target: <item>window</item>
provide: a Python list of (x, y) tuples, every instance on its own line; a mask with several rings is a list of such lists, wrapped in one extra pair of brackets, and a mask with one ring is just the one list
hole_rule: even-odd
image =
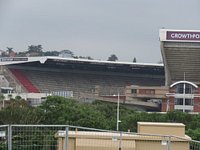
[(137, 89), (131, 89), (131, 93), (133, 94), (137, 94)]
[[(179, 99), (175, 99), (175, 105), (183, 105), (184, 101), (184, 99), (182, 98), (177, 98)], [(193, 99), (185, 99), (185, 105), (193, 105)]]
[[(191, 85), (190, 84), (183, 84), (183, 83), (179, 84), (176, 86), (176, 93), (182, 94), (185, 93), (185, 94), (192, 94), (194, 90), (194, 87)], [(184, 88), (185, 88), (185, 91), (184, 91)], [(185, 86), (185, 87), (184, 86)]]
[(185, 112), (192, 112), (192, 110), (190, 110), (186, 109)]
[(151, 89), (147, 89), (146, 91), (145, 89), (145, 94), (155, 95), (153, 94), (155, 94), (155, 90)]
[(175, 105), (183, 105), (183, 99), (181, 98), (177, 99), (175, 99)]
[(33, 106), (39, 106), (42, 102), (42, 100), (38, 98), (29, 98), (27, 99), (30, 105)]
[(182, 94), (183, 92), (183, 84), (178, 84), (176, 87), (176, 93), (178, 93)]
[(193, 92), (193, 87), (191, 85), (187, 84), (185, 86), (185, 93), (188, 94), (192, 94)]
[(193, 105), (193, 99), (185, 99), (185, 105)]

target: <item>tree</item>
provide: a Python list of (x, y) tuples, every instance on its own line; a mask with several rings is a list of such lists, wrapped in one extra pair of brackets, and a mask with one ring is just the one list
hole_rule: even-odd
[(42, 49), (42, 45), (30, 45), (32, 46), (28, 46), (28, 50), (29, 54), (31, 52), (39, 53), (42, 53), (43, 47)]
[(93, 60), (93, 58), (89, 56), (87, 56), (88, 61), (89, 60)]
[(102, 113), (102, 112), (96, 110), (96, 107), (90, 104), (87, 104), (81, 103), (71, 99), (67, 99), (62, 97), (54, 96), (56, 97), (48, 97), (46, 101), (39, 107), (42, 111), (43, 110), (45, 117), (45, 124), (67, 124), (79, 126), (93, 127), (98, 128), (106, 128), (107, 124), (109, 124), (110, 123), (110, 119), (109, 122), (109, 123), (107, 121), (108, 119)]
[(9, 55), (12, 51), (13, 53), (13, 48), (9, 47), (8, 46), (6, 51), (8, 52)]
[(196, 128), (194, 129), (190, 129), (186, 131), (187, 136), (188, 135), (193, 139), (200, 141), (200, 128)]
[(19, 52), (18, 54), (17, 52), (17, 57), (26, 57), (27, 52)]
[(45, 57), (46, 56), (58, 56), (59, 54), (59, 52), (57, 51), (48, 51), (43, 53)]
[(134, 57), (133, 62), (136, 63), (137, 62), (136, 57)]
[(18, 101), (23, 99), (21, 97), (21, 95), (20, 97), (19, 95), (15, 97), (15, 100), (19, 100)]
[(5, 97), (2, 93), (0, 96), (0, 101), (2, 101), (2, 106), (4, 109), (5, 105), (5, 102), (4, 101)]
[(4, 109), (0, 111), (0, 122), (1, 126), (3, 124), (38, 124), (42, 123), (43, 117), (42, 113), (38, 111), (38, 109), (31, 107), (23, 107), (13, 106), (15, 107), (10, 107), (4, 108)]
[(67, 58), (73, 58), (74, 57), (74, 53), (70, 50), (62, 50), (59, 54), (60, 57)]
[[(93, 60), (93, 58), (89, 56), (79, 56), (78, 58), (84, 59)], [(75, 56), (75, 58), (76, 58), (76, 57)]]
[(45, 120), (45, 124), (71, 124), (72, 122), (71, 116), (72, 117), (73, 115), (74, 117), (73, 112), (75, 112), (75, 108), (77, 107), (76, 102), (69, 99), (67, 101), (65, 98), (56, 96), (51, 96), (53, 97), (47, 97), (47, 100), (41, 104), (42, 105), (38, 108), (40, 109), (44, 112)]
[(3, 51), (1, 55), (3, 57), (7, 57), (7, 55), (8, 57), (7, 52)]
[[(116, 104), (102, 102), (100, 101), (95, 101), (91, 104), (81, 103), (72, 99), (68, 99), (61, 97), (56, 96), (52, 97), (48, 97), (46, 101), (42, 103), (42, 105), (38, 107), (33, 107), (29, 106), (28, 102), (24, 100), (19, 96), (18, 96), (13, 99), (7, 103), (7, 105), (4, 109), (0, 110), (0, 124), (60, 124), (81, 126), (97, 128), (113, 130), (117, 129), (116, 128)], [(129, 129), (134, 132), (138, 131), (137, 130), (137, 121), (156, 122), (178, 122), (182, 123), (186, 125), (186, 133), (190, 136), (195, 140), (200, 140), (200, 115), (193, 115), (177, 111), (169, 112), (166, 114), (153, 113), (149, 114), (145, 112), (138, 112), (131, 109), (120, 104), (120, 118), (121, 122), (119, 126), (121, 131), (126, 131)]]
[(118, 57), (114, 54), (112, 54), (108, 59), (108, 61), (117, 61), (118, 59)]
[(0, 124), (38, 124), (42, 123), (43, 119), (43, 114), (38, 108), (32, 107), (29, 105), (28, 101), (26, 101), (20, 98), (21, 97), (15, 97), (19, 100), (14, 99), (7, 101), (7, 105), (4, 109), (0, 111)]

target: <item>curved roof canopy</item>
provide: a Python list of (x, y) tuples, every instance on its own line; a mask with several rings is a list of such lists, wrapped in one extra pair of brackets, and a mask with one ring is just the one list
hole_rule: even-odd
[(179, 84), (184, 83), (182, 84), (186, 83), (184, 84), (189, 84), (196, 88), (197, 88), (199, 87), (195, 84), (191, 82), (187, 81), (180, 81), (176, 82), (169, 86), (172, 87), (173, 87)]

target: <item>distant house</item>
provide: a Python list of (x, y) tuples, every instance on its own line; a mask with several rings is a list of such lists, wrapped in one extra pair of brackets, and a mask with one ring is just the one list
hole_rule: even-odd
[(38, 52), (30, 52), (25, 55), (28, 57), (33, 57), (40, 56), (42, 55)]
[(16, 53), (12, 51), (12, 52), (9, 53), (9, 57), (16, 57)]
[(8, 51), (0, 50), (0, 56), (3, 57), (16, 57), (16, 53), (13, 51), (12, 50), (10, 51), (6, 50)]
[(0, 56), (3, 56), (5, 53), (5, 51), (1, 50), (0, 51)]

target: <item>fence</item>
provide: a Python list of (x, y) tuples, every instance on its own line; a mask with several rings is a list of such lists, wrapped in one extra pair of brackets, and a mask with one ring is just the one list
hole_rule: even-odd
[(9, 131), (8, 126), (4, 125), (6, 126), (0, 126), (0, 148), (1, 150), (6, 149), (4, 150), (8, 149), (8, 133)]
[(200, 142), (198, 141), (193, 140), (191, 141), (190, 142), (190, 150), (200, 150)]
[(129, 132), (122, 132), (103, 130), (88, 128), (72, 126), (58, 125), (4, 125), (0, 127), (0, 149), (3, 150), (152, 150), (200, 150), (200, 142), (192, 140), (188, 137), (182, 137), (168, 136), (148, 134), (141, 134)]

